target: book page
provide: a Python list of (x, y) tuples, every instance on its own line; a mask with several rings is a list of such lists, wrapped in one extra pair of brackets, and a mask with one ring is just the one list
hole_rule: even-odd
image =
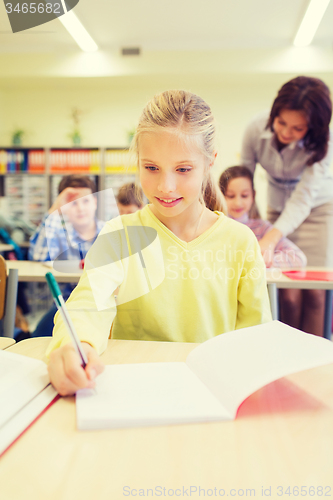
[(225, 407), (234, 419), (239, 405), (252, 393), (271, 382), (289, 374), (322, 365), (333, 363), (333, 342), (326, 339), (302, 332), (277, 321), (267, 323), (222, 334), (204, 343), (192, 351), (187, 358), (186, 363)]
[(58, 396), (56, 391), (50, 383), (30, 401), (17, 412), (7, 423), (0, 427), (0, 457), (7, 449), (50, 405)]
[(204, 385), (188, 368), (185, 363), (178, 362), (172, 363), (152, 363), (109, 365), (105, 367), (105, 371), (96, 379), (96, 390), (86, 389), (78, 391), (76, 395), (77, 426), (80, 430), (158, 425), (197, 422), (206, 422), (230, 418), (223, 407)]
[(49, 384), (49, 378), (45, 362), (17, 354), (0, 350), (0, 429), (24, 406), (30, 401)]

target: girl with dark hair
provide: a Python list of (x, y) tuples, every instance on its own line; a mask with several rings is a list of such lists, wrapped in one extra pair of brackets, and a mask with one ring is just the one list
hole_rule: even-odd
[[(282, 236), (286, 236), (306, 253), (309, 266), (333, 267), (333, 180), (330, 170), (332, 155), (332, 141), (329, 128), (332, 111), (332, 104), (328, 87), (320, 79), (302, 76), (290, 80), (281, 87), (269, 113), (259, 115), (248, 126), (244, 135), (240, 162), (253, 173), (258, 162), (267, 171), (268, 187), (268, 207), (267, 218), (274, 225), (259, 242), (266, 264), (271, 261), (276, 245)], [(319, 290), (284, 290), (280, 292), (281, 319), (290, 325), (318, 335), (323, 335), (323, 329), (325, 298), (324, 292)]]
[[(219, 179), (219, 186), (225, 198), (229, 217), (248, 226), (254, 233), (259, 242), (272, 227), (268, 221), (261, 219), (255, 200), (255, 193), (253, 180), (253, 176), (247, 167), (239, 166), (234, 166), (226, 169), (221, 175)], [(286, 268), (305, 267), (307, 262), (305, 254), (287, 238), (283, 237), (279, 241), (275, 248), (272, 263), (267, 264), (267, 267)]]
[(120, 187), (118, 193), (116, 197), (119, 215), (123, 215), (133, 213), (138, 210), (143, 208), (144, 204), (144, 195), (142, 190), (140, 186), (133, 182), (124, 184)]

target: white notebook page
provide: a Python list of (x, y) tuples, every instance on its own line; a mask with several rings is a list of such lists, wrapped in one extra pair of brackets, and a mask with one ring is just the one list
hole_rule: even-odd
[(106, 366), (105, 370), (96, 380), (96, 390), (79, 390), (76, 395), (77, 427), (82, 430), (122, 427), (130, 427), (220, 420), (231, 419), (223, 407), (184, 363), (153, 363), (110, 365)]

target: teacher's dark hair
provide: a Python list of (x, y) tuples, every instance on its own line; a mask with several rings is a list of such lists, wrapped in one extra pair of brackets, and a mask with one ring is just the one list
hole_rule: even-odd
[(270, 116), (266, 127), (273, 131), (273, 123), (275, 118), (285, 109), (299, 111), (303, 112), (306, 117), (308, 126), (308, 130), (303, 140), (306, 151), (313, 153), (307, 164), (310, 165), (323, 159), (327, 155), (329, 136), (329, 125), (332, 113), (332, 103), (329, 89), (322, 80), (315, 78), (303, 76), (299, 76), (285, 83), (280, 89), (271, 109)]

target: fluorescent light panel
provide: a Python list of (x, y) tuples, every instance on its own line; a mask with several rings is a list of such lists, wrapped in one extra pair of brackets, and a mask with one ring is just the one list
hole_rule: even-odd
[(86, 52), (93, 52), (98, 50), (98, 46), (72, 10), (57, 18), (60, 19), (59, 20), (67, 30), (82, 50)]
[(313, 39), (319, 25), (329, 4), (330, 0), (311, 0), (303, 19), (294, 40), (294, 46), (301, 47), (310, 45)]

